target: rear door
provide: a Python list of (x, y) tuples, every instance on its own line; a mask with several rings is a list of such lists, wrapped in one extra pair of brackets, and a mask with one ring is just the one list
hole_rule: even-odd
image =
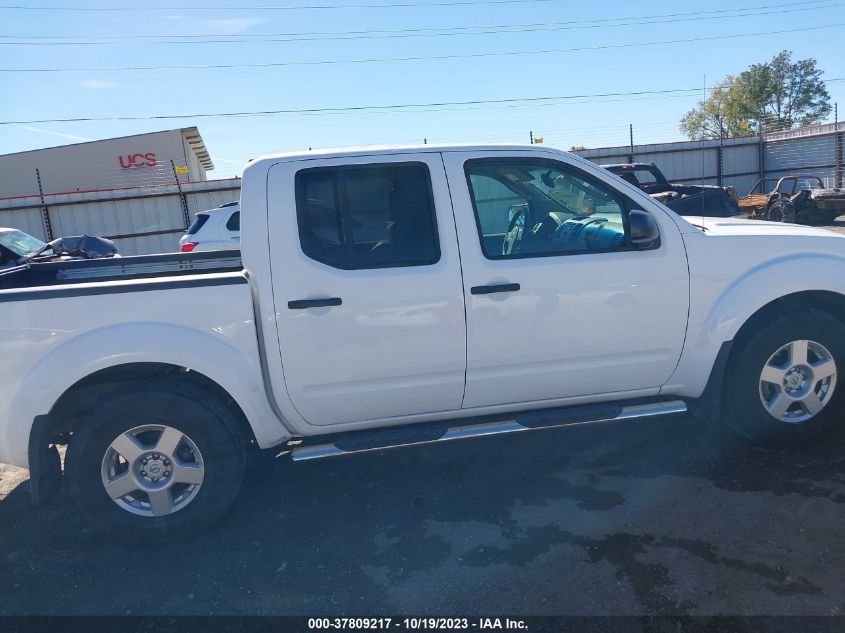
[(341, 424), (460, 409), (463, 396), (466, 346), (463, 289), (454, 220), (442, 161), (439, 153), (365, 156), (278, 163), (270, 168), (268, 180), (268, 222), (275, 307), (285, 383), (293, 405), (308, 423), (316, 425)]

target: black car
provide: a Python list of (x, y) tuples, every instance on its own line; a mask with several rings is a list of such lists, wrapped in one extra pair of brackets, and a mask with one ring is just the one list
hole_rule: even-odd
[(711, 185), (692, 185), (669, 182), (657, 166), (652, 163), (629, 163), (623, 164), (602, 165), (608, 170), (641, 189), (679, 214), (689, 216), (726, 217), (737, 215), (741, 212), (737, 202), (737, 193), (733, 187), (722, 187)]
[(87, 259), (119, 256), (117, 248), (112, 241), (104, 238), (88, 236), (78, 236), (61, 238), (45, 243), (31, 235), (18, 229), (0, 227), (0, 269), (7, 269), (22, 265), (28, 262), (47, 261), (54, 259), (70, 259), (74, 258)]

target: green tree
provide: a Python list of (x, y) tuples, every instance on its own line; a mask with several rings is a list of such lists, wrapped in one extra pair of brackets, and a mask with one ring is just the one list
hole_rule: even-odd
[(748, 107), (738, 86), (736, 77), (728, 75), (725, 79), (715, 85), (706, 101), (700, 101), (697, 107), (687, 112), (681, 120), (680, 127), (681, 131), (692, 140), (744, 136), (754, 133), (750, 128), (748, 117)]
[(785, 129), (819, 122), (831, 113), (830, 96), (814, 59), (806, 59), (793, 62), (791, 52), (784, 50), (767, 63), (753, 65), (739, 75), (737, 84), (745, 96), (747, 113), (764, 131)]
[(831, 113), (830, 97), (815, 59), (806, 59), (793, 62), (791, 52), (783, 50), (768, 62), (751, 66), (737, 76), (729, 76), (714, 87), (709, 97), (683, 116), (679, 129), (692, 140), (752, 135), (758, 132), (784, 129), (815, 123), (823, 119)]

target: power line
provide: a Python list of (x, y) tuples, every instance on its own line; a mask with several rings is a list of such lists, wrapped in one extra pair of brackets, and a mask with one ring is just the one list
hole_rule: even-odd
[[(136, 42), (156, 44), (192, 44), (319, 41), (459, 36), (607, 28), (712, 20), (732, 18), (776, 15), (788, 13), (812, 11), (842, 6), (841, 2), (830, 4), (830, 0), (809, 0), (809, 1), (712, 11), (705, 11), (681, 14), (675, 13), (636, 17), (608, 18), (596, 20), (456, 27), (327, 32), (308, 32), (222, 35), (218, 34), (192, 35), (106, 35), (52, 36), (0, 35), (0, 39), (35, 40), (7, 42), (0, 41), (0, 45), (56, 46), (71, 45), (110, 45), (115, 42)], [(45, 39), (56, 40), (90, 40), (84, 41), (40, 42)]]
[(392, 62), (425, 61), (532, 55), (645, 47), (658, 45), (677, 44), (745, 38), (761, 36), (825, 30), (842, 27), (845, 23), (837, 23), (826, 25), (750, 33), (746, 33), (637, 43), (611, 44), (569, 48), (458, 54), (385, 58), (341, 59), (279, 62), (190, 65), (142, 66), (52, 68), (0, 68), (0, 72), (9, 73), (17, 72), (34, 73), (82, 72), (147, 71), (170, 70), (193, 70), (282, 67), (345, 64), (358, 64)]
[[(606, 18), (572, 21), (571, 24), (594, 24), (626, 20), (719, 14), (729, 13), (739, 11), (789, 7), (827, 2), (832, 0), (804, 0), (799, 2), (790, 2), (729, 9), (636, 16), (629, 16), (617, 18)], [(456, 27), (376, 30), (330, 32), (325, 31), (294, 33), (264, 34), (241, 34), (225, 35), (227, 37), (255, 37), (278, 36), (313, 35), (345, 35), (379, 33), (397, 33), (427, 31), (445, 31), (481, 28), (504, 28), (509, 25), (487, 25), (476, 27)], [(44, 36), (40, 35), (30, 36), (24, 36), (30, 39), (60, 39), (101, 38), (118, 39), (129, 37), (124, 35), (113, 35), (60, 36)], [(181, 34), (176, 36), (162, 35), (137, 35), (131, 37), (173, 37), (198, 38), (224, 36), (215, 34)], [(14, 35), (0, 35), (4, 38), (15, 37), (25, 37)], [(514, 25), (517, 26), (533, 26), (536, 24)]]
[[(509, 104), (527, 104), (568, 100), (614, 97), (625, 97), (647, 95), (670, 95), (682, 93), (697, 93), (701, 87), (690, 88), (626, 92), (617, 92), (570, 95), (481, 100), (434, 102), (430, 103), (354, 106), (322, 108), (287, 109), (214, 113), (201, 113), (166, 115), (122, 116), (100, 117), (79, 117), (14, 121), (0, 121), (0, 125), (24, 125), (44, 123), (93, 122), (110, 121), (135, 121), (173, 119), (245, 117), (291, 114), (327, 114), (357, 112), (409, 110), (413, 109), (458, 106)], [(829, 83), (845, 81), (844, 77), (825, 80)]]
[(400, 104), (319, 108), (291, 109), (213, 113), (199, 113), (189, 114), (101, 117), (81, 117), (19, 121), (0, 121), (0, 125), (48, 123), (65, 123), (69, 122), (147, 120), (201, 118), (239, 117), (277, 115), (286, 114), (327, 114), (340, 112), (381, 111), (437, 107), (502, 104), (511, 103), (529, 103), (549, 101), (622, 96), (634, 96), (652, 94), (668, 95), (666, 94), (697, 92), (700, 88), (691, 88), (647, 91), (623, 92), (518, 98), (483, 100), (455, 101), (409, 104)]
[(384, 9), (441, 6), (494, 5), (544, 3), (557, 2), (561, 0), (449, 0), (437, 2), (396, 2), (381, 4), (345, 4), (266, 6), (181, 6), (145, 7), (134, 6), (104, 7), (61, 7), (14, 5), (0, 6), (3, 10), (75, 12), (142, 12), (147, 13), (152, 10), (183, 11), (281, 11), (314, 10), (367, 9)]

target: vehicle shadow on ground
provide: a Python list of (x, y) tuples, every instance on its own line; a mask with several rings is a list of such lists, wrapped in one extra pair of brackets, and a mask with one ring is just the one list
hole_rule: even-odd
[(837, 613), (843, 609), (841, 527), (845, 521), (845, 436), (794, 452), (753, 448), (738, 438), (708, 429), (688, 416), (630, 424), (606, 424), (296, 464), (264, 457), (252, 465), (241, 495), (222, 524), (192, 539), (162, 545), (126, 547), (95, 535), (64, 500), (40, 510), (32, 509), (24, 483), (0, 503), (0, 594), (5, 596), (0, 613), (200, 614), (453, 613)]

